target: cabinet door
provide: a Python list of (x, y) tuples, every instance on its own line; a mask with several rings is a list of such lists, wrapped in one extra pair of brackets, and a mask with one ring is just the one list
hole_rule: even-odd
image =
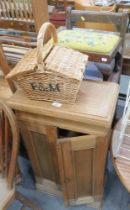
[(60, 175), (63, 193), (64, 193), (64, 199), (67, 204), (72, 205), (78, 204), (89, 203), (94, 202), (95, 192), (95, 168), (96, 160), (95, 162), (96, 152), (96, 137), (91, 135), (84, 135), (86, 136), (75, 137), (62, 139), (58, 140), (57, 149), (58, 158)]

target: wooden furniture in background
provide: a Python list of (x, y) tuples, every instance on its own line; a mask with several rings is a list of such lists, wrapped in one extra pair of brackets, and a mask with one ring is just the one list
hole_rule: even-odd
[(65, 11), (67, 7), (71, 5), (71, 6), (74, 5), (75, 0), (52, 0), (48, 1), (49, 3), (50, 4), (55, 4), (58, 9), (60, 6), (62, 6)]
[(20, 0), (13, 1), (9, 0), (9, 1), (4, 0), (0, 0), (0, 17), (1, 15), (0, 23), (0, 27), (5, 28), (15, 28), (21, 30), (28, 30), (29, 32), (29, 29), (34, 23), (32, 7), (31, 1), (18, 1)]
[(0, 39), (5, 55), (8, 62), (14, 65), (25, 55), (30, 48), (32, 48), (36, 47), (36, 43), (37, 39), (36, 38), (37, 34), (34, 32), (27, 32), (11, 29), (0, 29)]
[(0, 0), (0, 18), (1, 16), (0, 23), (0, 27), (5, 28), (15, 28), (20, 30), (29, 31), (31, 30), (31, 27), (34, 27), (34, 23), (35, 23), (36, 31), (38, 31), (43, 23), (47, 21), (48, 21), (48, 5), (46, 0), (38, 0), (37, 3), (33, 0), (32, 1), (28, 0), (27, 1), (21, 0), (12, 1), (10, 0), (8, 1), (4, 0)]
[[(116, 11), (119, 12), (128, 13), (129, 17), (129, 24), (130, 22), (130, 2), (125, 2), (121, 1), (117, 3), (116, 6)], [(129, 32), (130, 29), (130, 24), (128, 30)]]
[(64, 5), (64, 6), (65, 11), (67, 7), (70, 6), (74, 6), (74, 4), (75, 0), (57, 0), (60, 2), (58, 3), (63, 3)]
[(34, 0), (32, 0), (33, 15), (34, 17), (36, 32), (38, 32), (40, 28), (43, 23), (48, 21), (49, 19), (48, 9), (48, 5), (47, 0), (37, 0), (37, 2)]
[[(15, 87), (13, 83), (11, 81), (7, 83), (4, 78), (5, 77), (1, 77), (0, 80), (0, 98), (5, 99), (9, 98), (12, 94), (14, 91), (15, 93)], [(9, 67), (5, 57), (4, 52), (1, 45), (0, 46), (0, 68), (4, 76), (6, 76), (10, 71), (10, 67)]]
[[(106, 23), (113, 23), (118, 31), (116, 33), (119, 35), (121, 39), (121, 42), (117, 44), (111, 53), (107, 54), (103, 54), (94, 52), (91, 52), (89, 51), (83, 53), (87, 53), (85, 54), (89, 55), (89, 60), (91, 61), (103, 63), (108, 63), (117, 56), (115, 71), (116, 73), (111, 72), (111, 75), (109, 75), (109, 80), (112, 81), (118, 82), (120, 74), (122, 70), (123, 51), (124, 49), (125, 34), (127, 29), (129, 20), (128, 18), (128, 14), (127, 13), (123, 13), (105, 12), (100, 12), (100, 13), (96, 11), (78, 10), (73, 10), (70, 8), (68, 8), (67, 11), (67, 28), (69, 29), (73, 29), (71, 28), (75, 27), (77, 22), (84, 22), (89, 21), (87, 22)], [(106, 62), (102, 61), (102, 58), (106, 58)], [(115, 33), (115, 32), (108, 32), (111, 33)]]
[(122, 73), (126, 75), (130, 75), (130, 35), (128, 32), (125, 37), (124, 51), (123, 54), (123, 66)]
[(15, 199), (20, 201), (21, 202), (25, 205), (29, 207), (33, 210), (41, 210), (41, 208), (22, 195), (21, 193), (17, 192), (15, 192), (15, 185), (14, 183), (16, 170), (17, 160), (19, 148), (19, 130), (17, 126), (17, 122), (15, 116), (13, 112), (7, 105), (4, 101), (0, 99), (0, 109), (2, 110), (2, 114), (0, 126), (0, 174), (1, 172), (0, 185), (1, 192), (0, 197), (0, 209), (3, 210), (7, 210), (12, 203)]
[[(19, 146), (19, 133), (17, 127), (16, 120), (14, 114), (10, 108), (3, 102), (5, 101), (0, 100), (0, 109), (2, 110), (2, 114), (0, 126), (0, 171), (2, 175), (0, 179), (0, 183), (1, 187), (0, 188), (2, 191), (1, 190), (0, 201), (0, 209), (4, 210), (6, 209), (5, 206), (8, 202), (12, 201), (12, 199), (14, 195), (14, 191), (15, 191), (13, 182), (14, 182), (16, 166), (17, 159)], [(10, 147), (9, 137), (10, 138), (12, 139), (12, 146)], [(11, 135), (9, 132), (11, 128)]]
[(38, 0), (37, 2), (32, 0), (32, 1), (28, 0), (26, 1), (22, 0), (12, 1), (0, 0), (0, 39), (2, 45), (3, 43), (3, 48), (6, 56), (9, 62), (13, 64), (17, 63), (24, 55), (29, 49), (29, 48), (33, 48), (36, 47), (36, 41), (37, 43), (36, 36), (37, 36), (36, 32), (38, 32), (43, 22), (45, 22), (49, 20), (47, 0)]
[[(84, 0), (75, 0), (75, 9), (78, 10), (96, 11), (99, 12), (115, 12), (116, 9), (116, 5), (108, 6), (104, 6), (104, 7), (92, 5), (90, 1)], [(81, 21), (77, 23), (78, 28), (79, 27), (86, 28), (91, 28), (101, 30), (112, 31), (116, 31), (116, 28), (114, 23), (110, 22), (102, 23), (104, 22), (96, 22), (95, 20), (92, 22), (93, 21), (89, 22), (90, 21), (85, 22), (81, 22)]]
[(113, 11), (113, 7), (114, 9), (116, 5), (106, 6), (96, 6), (93, 0), (74, 0), (75, 4), (75, 9), (81, 10), (82, 9), (89, 10), (89, 9), (93, 11)]
[[(0, 62), (0, 66), (2, 71), (5, 77), (10, 71), (10, 68), (6, 60), (2, 46), (0, 44), (0, 59), (1, 57)], [(9, 87), (7, 87), (7, 92), (8, 92), (7, 96), (9, 93), (9, 96), (11, 91), (14, 92), (16, 91), (14, 90), (16, 90), (14, 85), (13, 82), (9, 81), (8, 85), (9, 83)], [(6, 98), (6, 92), (4, 89), (3, 91), (5, 91), (4, 93)]]
[[(64, 199), (67, 204), (72, 205), (83, 204), (88, 203), (98, 208), (102, 202), (104, 179), (104, 173), (108, 147), (111, 130), (111, 125), (114, 114), (119, 88), (117, 84), (106, 82), (94, 82), (88, 81), (82, 83), (75, 105), (64, 104), (59, 108), (54, 106), (48, 102), (33, 101), (25, 97), (22, 91), (18, 91), (11, 97), (7, 101), (8, 105), (15, 111), (20, 130), (21, 130), (28, 153), (32, 165), (36, 180), (36, 186), (38, 190), (61, 196), (63, 190)], [(110, 94), (111, 90), (113, 94)], [(68, 133), (68, 137), (65, 135)]]
[[(122, 183), (128, 192), (130, 193), (130, 180), (129, 176), (130, 164), (130, 156), (129, 152), (130, 142), (129, 137), (126, 136), (123, 141), (124, 141), (123, 145), (121, 146), (127, 149), (127, 152), (126, 149), (124, 155), (122, 151), (122, 155), (125, 157), (120, 157), (120, 156), (115, 158), (113, 152), (113, 147), (112, 150), (112, 158), (114, 167), (119, 178)], [(116, 144), (117, 142), (118, 137), (119, 139), (119, 135), (121, 131), (122, 128), (121, 125), (122, 118), (116, 125), (116, 126), (113, 133), (112, 144), (114, 145), (116, 140)], [(127, 130), (128, 131), (129, 131), (128, 127)]]
[[(76, 22), (86, 22), (84, 21), (93, 22), (101, 22), (106, 23), (110, 22), (114, 23), (117, 29), (117, 31), (119, 34), (119, 35), (121, 38), (122, 45), (124, 44), (125, 36), (126, 31), (128, 26), (128, 15), (125, 13), (116, 13), (110, 12), (112, 13), (102, 12), (100, 13), (95, 11), (79, 10), (71, 10), (71, 8), (68, 8), (67, 11), (67, 29), (72, 29), (76, 24)], [(99, 61), (102, 62), (101, 58)], [(100, 29), (103, 31), (105, 30)], [(113, 50), (116, 51), (116, 50), (117, 49)], [(103, 57), (103, 55), (100, 56)], [(116, 48), (118, 47), (117, 45)], [(90, 52), (85, 52), (88, 53)], [(93, 60), (94, 62), (94, 57)], [(115, 57), (115, 54), (114, 55)], [(95, 56), (96, 58), (96, 55)], [(90, 59), (91, 61), (91, 58)]]
[(117, 124), (114, 130), (112, 138), (112, 156), (115, 169), (121, 181), (129, 193), (130, 191), (130, 180), (129, 176), (130, 164), (130, 118), (130, 81), (128, 85), (126, 100), (123, 115), (119, 122)]
[(117, 11), (122, 12), (126, 12), (130, 13), (130, 3), (127, 3), (126, 1), (126, 3), (122, 1), (122, 2), (117, 3), (116, 6)]
[[(8, 83), (3, 79), (1, 77), (0, 82), (0, 134), (0, 173), (2, 173), (2, 177), (0, 181), (0, 183), (2, 191), (0, 198), (0, 208), (1, 210), (5, 210), (10, 206), (13, 201), (14, 200), (18, 200), (24, 204), (24, 205), (29, 207), (34, 210), (41, 210), (41, 208), (24, 196), (20, 193), (19, 192), (15, 192), (14, 184), (13, 183), (15, 176), (16, 171), (15, 170), (17, 166), (17, 157), (19, 146), (19, 130), (17, 126), (17, 122), (15, 116), (13, 112), (7, 105), (5, 102), (6, 99), (9, 98), (16, 89), (13, 83), (10, 80)], [(3, 50), (1, 46), (0, 47), (0, 66), (3, 72), (4, 76), (6, 76), (10, 71), (10, 67), (9, 67), (5, 58)], [(12, 144), (9, 143), (11, 142), (9, 142), (12, 138)], [(12, 145), (11, 148), (10, 147), (11, 144)], [(8, 157), (13, 156), (10, 158)], [(11, 129), (11, 134), (10, 132)]]

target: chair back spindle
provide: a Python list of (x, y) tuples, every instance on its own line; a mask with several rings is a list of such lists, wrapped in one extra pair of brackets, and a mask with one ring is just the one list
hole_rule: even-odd
[(0, 0), (0, 14), (1, 18), (7, 19), (12, 21), (13, 20), (27, 21), (31, 21), (33, 18), (32, 5), (31, 0)]
[(6, 104), (3, 100), (0, 100), (0, 108), (2, 111), (0, 127), (0, 166), (1, 172), (3, 177), (7, 179), (7, 181), (9, 189), (11, 189), (13, 186), (13, 181), (14, 181), (16, 165), (18, 152), (19, 148), (19, 132), (15, 116), (13, 112)]

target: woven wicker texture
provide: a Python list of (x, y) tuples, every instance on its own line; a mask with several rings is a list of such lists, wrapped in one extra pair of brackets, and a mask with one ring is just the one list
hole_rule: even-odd
[[(11, 79), (15, 80), (24, 91), (27, 96), (32, 99), (39, 100), (53, 101), (56, 100), (61, 102), (70, 103), (74, 103), (82, 80), (83, 79), (83, 75), (86, 65), (88, 61), (88, 56), (85, 55), (72, 49), (57, 45), (57, 36), (55, 27), (50, 23), (45, 23), (41, 28), (38, 35), (38, 44), (37, 49), (33, 49), (28, 53), (25, 56), (8, 75), (6, 79)], [(45, 44), (46, 39), (50, 34), (53, 39), (53, 45), (50, 41)]]
[[(83, 78), (83, 74), (86, 63), (86, 55), (81, 56), (81, 53), (78, 52), (67, 48), (56, 45), (49, 55), (45, 61), (45, 69), (49, 71), (52, 71), (63, 74), (65, 76), (76, 79), (80, 80)], [(71, 72), (70, 70), (71, 68)], [(64, 56), (61, 56), (62, 55)]]
[[(27, 97), (28, 97), (31, 99), (39, 100), (52, 101), (57, 101), (65, 103), (74, 103), (76, 99), (77, 93), (78, 89), (79, 91), (80, 84), (78, 80), (72, 80), (74, 79), (69, 80), (69, 84), (68, 82), (68, 78), (66, 78), (50, 74), (48, 77), (48, 73), (43, 74), (39, 73), (39, 75), (29, 74), (29, 76), (28, 83), (23, 76), (17, 80), (17, 82), (24, 91)], [(35, 90), (36, 91), (32, 91), (32, 86)], [(40, 77), (40, 81), (39, 79)]]
[(26, 74), (30, 72), (30, 73), (34, 71), (35, 71), (35, 67), (37, 66), (37, 48), (30, 50), (18, 63), (14, 68), (7, 76), (6, 78), (9, 79), (14, 79), (20, 75), (22, 75)]

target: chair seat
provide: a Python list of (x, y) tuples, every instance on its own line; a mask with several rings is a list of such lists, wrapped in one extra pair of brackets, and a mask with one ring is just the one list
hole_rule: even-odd
[(0, 209), (3, 209), (4, 207), (10, 200), (13, 196), (15, 192), (15, 189), (14, 188), (10, 190), (8, 188), (7, 184), (7, 180), (0, 177)]
[(87, 51), (101, 53), (106, 54), (111, 52), (115, 47), (119, 41), (119, 36), (117, 35), (106, 32), (102, 32), (90, 30), (80, 29), (76, 29), (72, 30), (64, 30), (58, 33), (58, 40), (59, 44), (64, 46), (72, 48), (80, 51), (87, 52)]

